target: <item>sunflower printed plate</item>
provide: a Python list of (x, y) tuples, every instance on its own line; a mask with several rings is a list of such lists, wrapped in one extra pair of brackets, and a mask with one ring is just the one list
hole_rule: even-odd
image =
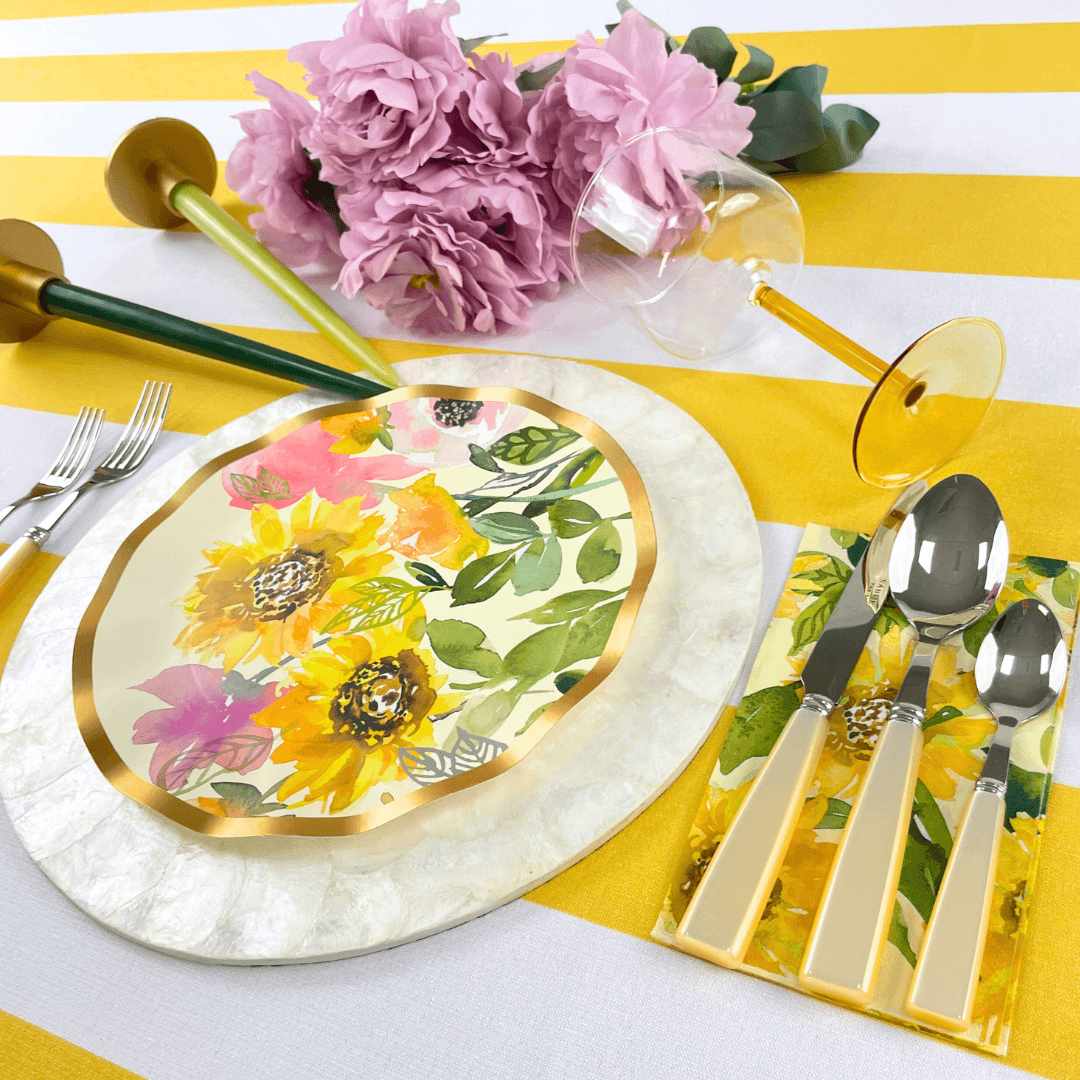
[[(1055, 612), (1071, 650), (1080, 590), (1080, 565), (1062, 560), (1014, 555), (996, 604), (978, 623), (942, 644), (933, 670), (912, 819), (887, 943), (873, 1001), (863, 1011), (1001, 1056), (1006, 1051), (1059, 729), (1063, 696), (1049, 712), (1018, 729), (1013, 745), (993, 904), (972, 1025), (959, 1035), (916, 1023), (905, 1011), (904, 1002), (923, 935), (963, 811), (979, 776), (995, 723), (978, 698), (974, 677), (975, 656), (988, 629), (1008, 604), (1034, 597)], [(811, 524), (806, 531), (784, 592), (763, 641), (653, 931), (653, 938), (674, 946), (675, 932), (713, 853), (726, 832), (762, 764), (802, 696), (799, 675), (868, 539), (858, 534)], [(916, 634), (890, 599), (881, 613), (833, 715), (809, 796), (741, 971), (800, 990), (796, 976), (838, 842), (882, 725), (906, 670)]]
[(420, 805), (498, 774), (519, 761), (557, 720), (612, 670), (625, 645), (654, 564), (655, 544), (647, 498), (636, 471), (611, 438), (591, 422), (521, 390), (421, 386), (311, 411), (207, 464), (121, 545), (81, 623), (73, 661), (74, 697), (79, 726), (98, 768), (122, 792), (193, 830), (213, 835), (339, 835), (367, 831)]

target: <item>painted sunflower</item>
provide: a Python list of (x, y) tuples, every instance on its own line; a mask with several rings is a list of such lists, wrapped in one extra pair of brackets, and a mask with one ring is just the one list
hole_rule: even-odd
[(285, 655), (300, 656), (310, 648), (315, 633), (355, 597), (350, 588), (356, 581), (377, 575), (394, 558), (378, 546), (375, 535), (384, 523), (380, 514), (360, 514), (361, 498), (351, 498), (337, 504), (321, 501), (312, 511), (313, 497), (310, 493), (292, 508), (287, 519), (266, 502), (251, 510), (252, 539), (236, 545), (222, 542), (204, 554), (212, 568), (200, 574), (181, 602), (189, 621), (174, 643), (182, 649), (197, 651), (203, 661), (220, 655), (227, 671), (246, 659), (262, 656), (269, 664), (278, 664)]
[(387, 430), (390, 426), (390, 412), (386, 406), (374, 410), (343, 414), (325, 418), (321, 422), (322, 430), (339, 437), (330, 448), (333, 453), (352, 455), (365, 453), (377, 440), (388, 449), (392, 448), (392, 439)]
[(447, 677), (436, 673), (434, 658), (405, 631), (384, 627), (363, 634), (342, 636), (330, 642), (329, 649), (304, 656), (301, 669), (292, 673), (296, 684), (259, 714), (259, 723), (279, 729), (283, 740), (270, 757), (275, 763), (295, 763), (296, 767), (276, 794), (283, 802), (306, 789), (307, 793), (294, 807), (322, 801), (331, 813), (340, 813), (380, 782), (404, 779), (406, 775), (397, 758), (400, 748), (433, 745), (433, 720), (459, 707), (463, 696), (438, 693)]

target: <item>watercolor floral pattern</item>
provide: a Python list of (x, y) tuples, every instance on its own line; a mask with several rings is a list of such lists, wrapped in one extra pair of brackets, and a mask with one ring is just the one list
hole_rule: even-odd
[[(113, 630), (95, 638), (95, 705), (111, 742), (156, 786), (214, 816), (354, 816), (484, 765), (513, 745), (550, 706), (578, 684), (602, 655), (639, 566), (630, 497), (614, 467), (585, 436), (520, 404), (418, 396), (359, 412), (342, 406), (219, 468), (139, 548), (147, 569), (175, 561), (177, 570), (145, 577), (112, 594)], [(155, 601), (172, 613), (172, 638), (144, 650), (125, 647), (119, 629), (145, 624), (143, 610)], [(159, 577), (182, 580), (189, 582), (179, 595), (155, 584)]]
[[(881, 977), (869, 1011), (901, 1023), (912, 1024), (903, 1007), (904, 996), (962, 812), (981, 769), (995, 722), (979, 702), (973, 676), (974, 660), (987, 629), (1008, 603), (1032, 596), (1047, 604), (1060, 620), (1070, 647), (1075, 626), (1080, 569), (1061, 560), (1015, 557), (994, 609), (961, 637), (943, 644), (933, 671), (912, 820)], [(766, 755), (801, 698), (800, 673), (867, 541), (857, 534), (810, 525), (807, 531), (690, 831), (652, 936), (668, 945), (717, 846), (722, 840)], [(840, 835), (914, 643), (914, 633), (891, 602), (884, 607), (841, 700), (831, 716), (825, 745), (792, 842), (741, 970), (796, 988), (797, 971)], [(998, 1054), (1005, 1054), (1022, 942), (1038, 856), (1039, 839), (1053, 767), (1060, 704), (1045, 717), (1019, 730), (1015, 738), (990, 925), (972, 1025), (966, 1033), (944, 1036)]]

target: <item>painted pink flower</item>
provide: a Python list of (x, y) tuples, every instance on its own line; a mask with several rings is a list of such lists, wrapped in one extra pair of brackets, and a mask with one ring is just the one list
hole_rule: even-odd
[(318, 116), (310, 101), (254, 71), (247, 76), (259, 94), (268, 99), (271, 107), (237, 114), (245, 134), (231, 154), (226, 169), (226, 181), (246, 202), (262, 207), (262, 211), (248, 217), (260, 240), (285, 263), (295, 267), (322, 260), (339, 266), (341, 259), (337, 228), (328, 211), (305, 195), (305, 184), (318, 183), (317, 171), (303, 151), (301, 135)]
[(448, 21), (460, 9), (454, 0), (408, 10), (408, 0), (364, 0), (346, 18), (343, 36), (330, 42), (311, 42), (291, 49), (288, 56), (308, 68), (308, 88), (322, 105), (305, 138), (305, 145), (321, 165), (322, 179), (344, 187), (361, 179), (406, 178), (443, 148), (451, 133), (448, 115), (465, 87), (470, 70)]
[(341, 238), (346, 261), (337, 283), (348, 298), (360, 294), (401, 328), (433, 333), (472, 330), (488, 332), (507, 326), (527, 326), (533, 281), (497, 249), (488, 222), (476, 219), (461, 205), (448, 205), (442, 194), (430, 195), (413, 189), (364, 189), (340, 197), (341, 212), (350, 229)]
[(351, 456), (331, 449), (342, 438), (314, 422), (270, 445), (226, 466), (221, 473), (222, 483), (230, 498), (230, 505), (245, 508), (265, 502), (278, 509), (291, 505), (313, 490), (322, 498), (336, 504), (348, 498), (363, 497), (360, 509), (370, 509), (382, 499), (380, 482), (396, 480), (411, 476), (424, 470), (399, 453)]
[(734, 156), (752, 139), (747, 127), (755, 114), (752, 108), (734, 104), (740, 88), (733, 82), (717, 83), (716, 74), (689, 55), (677, 50), (668, 56), (663, 33), (649, 25), (637, 11), (629, 10), (602, 46), (589, 34), (583, 34), (567, 53), (564, 67), (547, 85), (530, 112), (530, 153), (537, 162), (552, 165), (555, 190), (567, 205), (574, 208), (590, 177), (619, 145), (649, 128), (670, 127), (690, 130), (710, 146)]
[(503, 435), (515, 430), (527, 416), (527, 409), (500, 401), (477, 402), (451, 399), (426, 398), (413, 401), (398, 402), (389, 406), (395, 451), (429, 467), (464, 465), (470, 460), (469, 445), (475, 444), (486, 448)]
[(150, 762), (150, 774), (157, 785), (171, 791), (182, 787), (192, 773), (216, 765), (242, 775), (260, 767), (270, 754), (274, 732), (252, 721), (252, 715), (267, 707), (274, 699), (277, 685), (259, 686), (223, 670), (196, 665), (173, 666), (133, 688), (154, 695), (170, 707), (146, 713), (135, 722), (132, 741), (137, 744), (158, 743)]

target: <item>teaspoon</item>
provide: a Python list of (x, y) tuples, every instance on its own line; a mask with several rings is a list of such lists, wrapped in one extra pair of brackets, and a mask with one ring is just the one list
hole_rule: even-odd
[(1047, 607), (1035, 600), (1024, 600), (1007, 607), (984, 639), (976, 662), (975, 679), (982, 702), (999, 722), (980, 777), (970, 798), (938, 892), (905, 1004), (911, 1017), (961, 1032), (970, 1025), (988, 925), (1005, 807), (1005, 794), (1013, 736), (1018, 726), (1043, 714), (1056, 701), (1064, 686), (1069, 656), (1057, 619)]
[(889, 559), (889, 582), (894, 601), (919, 633), (909, 667), (881, 732), (848, 818), (803, 957), (798, 982), (808, 989), (856, 1005), (867, 1005), (872, 999), (879, 964), (891, 923), (923, 743), (922, 729), (932, 666), (941, 641), (977, 621), (993, 603), (1003, 583), (1008, 564), (1008, 538), (1000, 510), (990, 490), (974, 476), (958, 473), (933, 486), (902, 524)]

